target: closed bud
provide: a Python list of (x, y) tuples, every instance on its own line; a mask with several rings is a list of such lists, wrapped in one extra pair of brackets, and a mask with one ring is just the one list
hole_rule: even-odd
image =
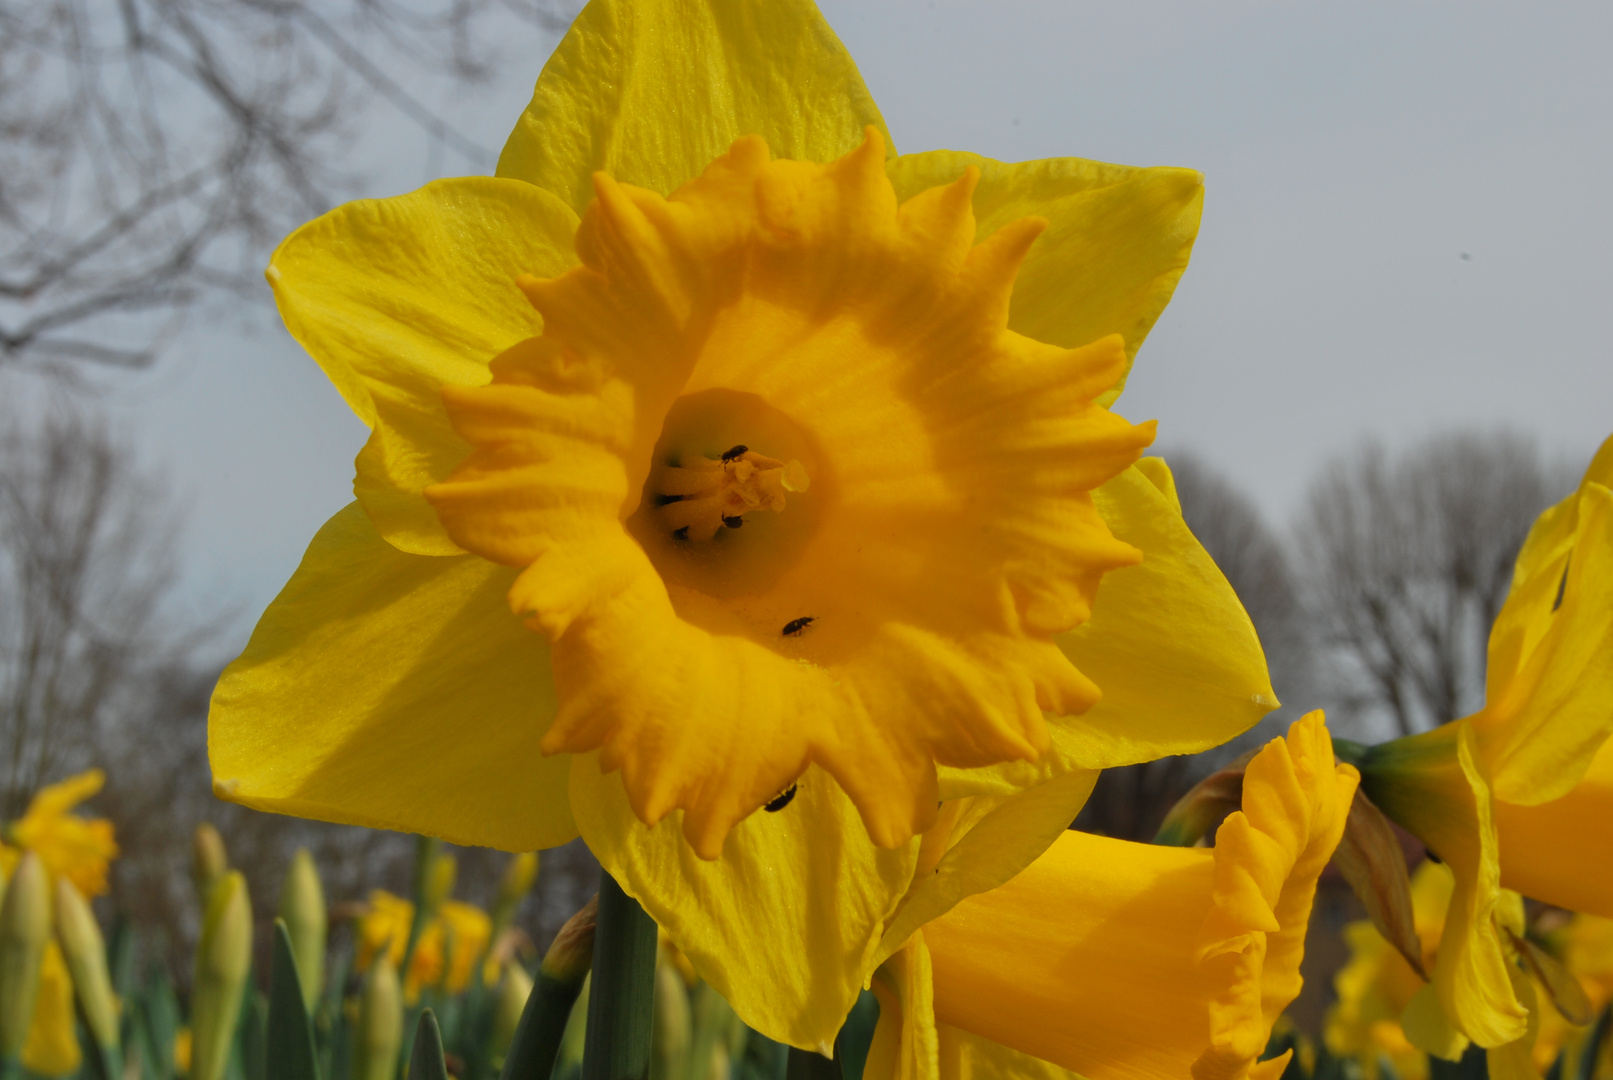
[(427, 918), (434, 916), (441, 906), (442, 902), (452, 894), (457, 876), (457, 861), (453, 855), (446, 853), (440, 853), (433, 859), (429, 873), (426, 878), (426, 884), (423, 900), (424, 911)]
[(507, 864), (490, 914), (492, 922), (492, 938), (496, 941), (500, 933), (511, 924), (516, 909), (533, 887), (539, 868), (539, 858), (535, 851), (514, 855)]
[(28, 1035), (39, 990), (41, 969), (44, 953), (52, 928), (50, 893), (46, 871), (38, 856), (30, 852), (24, 854), (16, 866), (0, 906), (0, 1062), (17, 1058)]
[(246, 882), (240, 871), (226, 871), (211, 887), (196, 956), (192, 1001), (192, 1068), (188, 1080), (220, 1080), (224, 1073), (238, 1021), (252, 954), (253, 918)]
[(56, 912), (57, 934), (87, 1026), (98, 1045), (107, 1049), (118, 1048), (120, 1040), (117, 1004), (109, 973), (104, 939), (98, 923), (88, 902), (71, 882), (63, 878), (58, 880), (56, 888)]
[(204, 910), (208, 907), (210, 891), (213, 885), (228, 869), (227, 853), (221, 836), (213, 824), (204, 822), (194, 830), (192, 841), (192, 877), (199, 901)]
[(403, 1037), (403, 1009), (402, 990), (396, 969), (386, 952), (381, 952), (376, 957), (369, 970), (360, 1000), (357, 1028), (353, 1035), (354, 1059), (351, 1080), (393, 1080)]
[(299, 848), (290, 861), (280, 894), (278, 914), (285, 922), (296, 962), (305, 1006), (312, 1014), (323, 985), (324, 967), (328, 928), (327, 907), (320, 877), (310, 854), (305, 848)]
[(586, 977), (591, 967), (598, 908), (598, 894), (564, 924), (548, 950), (541, 964), (541, 973), (563, 984), (576, 985)]
[(682, 977), (672, 964), (662, 963), (657, 965), (652, 1018), (650, 1080), (684, 1080), (692, 1032), (689, 996)]
[(493, 1020), (491, 1051), (494, 1062), (497, 1066), (508, 1053), (533, 986), (533, 980), (519, 964), (513, 962), (505, 965), (504, 973), (499, 985)]

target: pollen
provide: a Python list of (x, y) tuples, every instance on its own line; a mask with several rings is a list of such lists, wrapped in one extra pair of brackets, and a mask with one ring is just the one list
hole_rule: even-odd
[(681, 539), (709, 541), (724, 527), (735, 529), (742, 527), (745, 514), (757, 511), (783, 511), (786, 505), (785, 492), (805, 492), (810, 485), (808, 474), (800, 461), (781, 462), (739, 444), (716, 458), (701, 457), (687, 458), (659, 474), (657, 498), (661, 520), (667, 532)]

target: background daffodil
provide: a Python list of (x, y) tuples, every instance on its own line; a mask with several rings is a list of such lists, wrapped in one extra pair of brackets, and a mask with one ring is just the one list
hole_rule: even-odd
[(1519, 554), (1511, 590), (1490, 632), (1485, 708), (1434, 731), (1370, 748), (1361, 757), (1364, 790), (1385, 811), (1425, 842), (1455, 873), (1455, 886), (1429, 989), (1413, 1002), (1404, 1022), (1410, 1039), (1428, 1052), (1453, 1058), (1469, 1040), (1489, 1049), (1515, 1043), (1529, 1035), (1530, 1009), (1515, 990), (1517, 967), (1509, 939), (1505, 886), (1540, 900), (1598, 915), (1613, 916), (1613, 883), (1604, 870), (1613, 850), (1613, 750), (1606, 743), (1613, 726), (1613, 484), (1612, 438), (1595, 456), (1576, 492), (1539, 516)]
[(1336, 764), (1321, 713), (1312, 713), (1262, 750), (1247, 767), (1241, 807), (1218, 828), (1213, 849), (1148, 845), (1068, 831), (1023, 872), (1000, 888), (973, 896), (919, 931), (874, 981), (883, 1008), (868, 1067), (871, 1078), (928, 1076), (960, 1066), (1000, 1075), (1031, 1075), (1025, 1055), (1090, 1078), (1194, 1075), (1197, 1079), (1279, 1075), (1285, 1058), (1256, 1065), (1279, 1015), (1300, 991), (1299, 967), (1317, 879), (1339, 841), (1358, 778), (1352, 766)]
[(72, 812), (80, 803), (96, 794), (104, 784), (104, 772), (92, 769), (39, 790), (33, 797), (23, 817), (10, 823), (6, 830), (9, 840), (22, 849), (35, 852), (51, 875), (65, 877), (86, 897), (101, 895), (108, 890), (107, 872), (110, 862), (119, 854), (112, 822), (106, 819), (86, 819)]
[[(803, 1047), (831, 1036), (902, 912), (925, 918), (1014, 874), (1068, 825), (1099, 768), (1207, 748), (1246, 728), (1275, 704), (1257, 641), (1234, 595), (1186, 529), (1162, 463), (1131, 463), (1152, 434), (1109, 413), (1131, 360), (1184, 269), (1199, 217), (1198, 175), (1066, 159), (1014, 165), (948, 152), (897, 157), (850, 59), (810, 3), (692, 5), (594, 0), (547, 65), (493, 177), (438, 182), (400, 199), (350, 204), (302, 228), (278, 249), (268, 272), (286, 322), (373, 431), (357, 462), (356, 503), (329, 522), (214, 694), (209, 745), (218, 794), (254, 807), (527, 851), (583, 837), (753, 1027)], [(926, 829), (1016, 837), (1013, 843), (953, 844), (937, 882), (914, 883)], [(936, 804), (978, 798), (967, 815)]]

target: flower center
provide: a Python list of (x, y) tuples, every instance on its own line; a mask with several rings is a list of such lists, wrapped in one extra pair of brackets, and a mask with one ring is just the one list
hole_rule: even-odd
[(778, 512), (785, 510), (785, 492), (805, 492), (810, 484), (805, 467), (797, 459), (786, 463), (758, 453), (739, 443), (714, 460), (703, 456), (683, 460), (662, 470), (656, 487), (664, 527), (678, 540), (710, 541), (722, 527), (741, 528), (746, 512), (761, 510)]
[[(626, 525), (669, 585), (721, 600), (763, 594), (797, 563), (818, 526), (834, 484), (815, 441), (789, 417), (756, 395), (720, 387), (681, 396), (671, 406), (654, 449), (639, 504)], [(771, 611), (760, 619), (770, 625), (803, 614), (793, 610), (780, 619)]]

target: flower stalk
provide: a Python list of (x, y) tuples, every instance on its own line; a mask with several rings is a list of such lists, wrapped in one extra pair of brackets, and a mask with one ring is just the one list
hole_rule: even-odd
[(592, 968), (592, 989), (589, 1004), (582, 1074), (583, 1080), (648, 1080), (652, 1039), (654, 990), (658, 928), (636, 900), (626, 894), (610, 874), (602, 874), (598, 905), (598, 919)]

